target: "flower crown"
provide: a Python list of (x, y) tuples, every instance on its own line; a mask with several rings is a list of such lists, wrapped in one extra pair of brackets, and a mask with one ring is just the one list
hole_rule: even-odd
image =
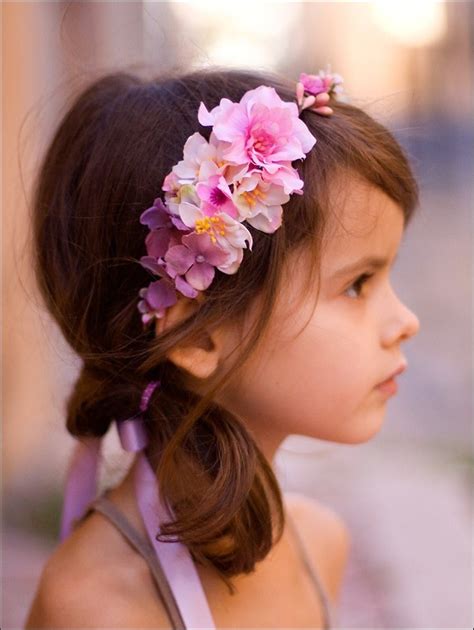
[(140, 222), (151, 230), (145, 239), (147, 255), (141, 257), (140, 264), (160, 278), (139, 291), (139, 308), (144, 326), (153, 319), (165, 317), (166, 309), (178, 301), (178, 292), (189, 298), (197, 298), (213, 281), (216, 269), (227, 274), (234, 274), (240, 266), (245, 248), (252, 250), (252, 235), (243, 222), (266, 233), (272, 233), (280, 227), (282, 220), (282, 205), (288, 201), (291, 194), (302, 194), (303, 182), (291, 164), (294, 160), (303, 159), (317, 141), (299, 115), (306, 108), (328, 117), (334, 112), (327, 104), (331, 96), (343, 93), (341, 75), (331, 74), (329, 64), (327, 71), (320, 70), (318, 75), (301, 74), (296, 86), (296, 102), (284, 102), (272, 87), (262, 85), (246, 92), (238, 103), (222, 98), (219, 105), (208, 111), (201, 101), (197, 117), (201, 125), (213, 127), (208, 142), (198, 131), (187, 138), (182, 158), (165, 178), (162, 186), (165, 202), (159, 197), (140, 215)]

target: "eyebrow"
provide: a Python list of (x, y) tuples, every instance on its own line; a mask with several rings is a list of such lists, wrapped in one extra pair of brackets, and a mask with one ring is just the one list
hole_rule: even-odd
[[(363, 268), (369, 268), (372, 270), (377, 270), (385, 268), (389, 263), (389, 258), (370, 255), (362, 258), (355, 262), (340, 268), (332, 276), (332, 278), (339, 278), (355, 272)], [(398, 257), (398, 251), (393, 260), (394, 264)]]

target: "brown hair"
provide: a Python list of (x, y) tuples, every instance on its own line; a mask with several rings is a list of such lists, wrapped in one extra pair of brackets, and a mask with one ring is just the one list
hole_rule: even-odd
[[(67, 403), (67, 429), (73, 436), (104, 435), (113, 419), (136, 414), (142, 390), (150, 379), (162, 380), (152, 397), (146, 420), (152, 443), (147, 452), (156, 472), (163, 496), (176, 513), (176, 521), (163, 525), (160, 540), (175, 535), (188, 547), (196, 561), (214, 567), (233, 593), (232, 576), (253, 571), (283, 532), (284, 514), (280, 489), (271, 466), (241, 421), (214, 401), (216, 393), (243, 364), (263, 338), (273, 309), (287, 253), (308, 244), (312, 259), (307, 282), (319, 273), (321, 246), (329, 206), (331, 185), (337, 173), (351, 171), (379, 188), (402, 207), (406, 224), (418, 203), (418, 189), (405, 154), (391, 133), (359, 108), (342, 102), (330, 102), (335, 113), (327, 118), (306, 110), (300, 115), (318, 141), (305, 160), (294, 163), (304, 182), (304, 195), (293, 195), (284, 207), (282, 226), (271, 235), (247, 226), (253, 237), (253, 252), (245, 250), (241, 266), (234, 276), (218, 272), (197, 311), (183, 321), (156, 336), (154, 326), (144, 329), (137, 309), (138, 291), (153, 279), (137, 262), (145, 253), (146, 227), (139, 223), (139, 216), (160, 193), (164, 177), (181, 158), (185, 140), (197, 130), (208, 140), (211, 129), (199, 126), (196, 113), (202, 100), (210, 111), (224, 97), (238, 102), (245, 92), (262, 84), (273, 86), (284, 101), (294, 100), (294, 83), (269, 73), (215, 68), (149, 80), (122, 71), (97, 79), (77, 96), (62, 119), (42, 161), (34, 191), (33, 230), (36, 278), (45, 302), (69, 344), (85, 362)], [(204, 396), (198, 396), (187, 387), (186, 373), (166, 358), (174, 346), (200, 337), (202, 331), (230, 321), (241, 323), (257, 297), (262, 301), (258, 317), (243, 341), (234, 364)]]

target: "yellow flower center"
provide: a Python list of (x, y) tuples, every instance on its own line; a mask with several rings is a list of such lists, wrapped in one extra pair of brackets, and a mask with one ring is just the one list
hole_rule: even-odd
[(256, 188), (251, 191), (244, 191), (242, 194), (246, 203), (251, 207), (255, 206), (256, 202), (265, 198), (266, 194), (261, 191), (257, 186)]
[(226, 233), (225, 228), (225, 224), (220, 217), (213, 216), (207, 217), (196, 220), (195, 229), (197, 233), (207, 232), (210, 236), (212, 242), (216, 243), (217, 240), (215, 234), (219, 234), (224, 236)]

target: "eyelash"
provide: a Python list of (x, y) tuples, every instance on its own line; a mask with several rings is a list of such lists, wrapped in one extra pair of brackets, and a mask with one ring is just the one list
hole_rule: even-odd
[[(359, 286), (359, 289), (363, 288), (361, 287), (375, 274), (371, 274), (363, 273), (365, 274), (361, 274), (349, 287), (348, 286), (344, 292), (345, 293), (350, 289), (355, 286)], [(358, 293), (357, 298), (350, 298), (353, 299), (358, 299), (360, 294), (358, 290)]]

